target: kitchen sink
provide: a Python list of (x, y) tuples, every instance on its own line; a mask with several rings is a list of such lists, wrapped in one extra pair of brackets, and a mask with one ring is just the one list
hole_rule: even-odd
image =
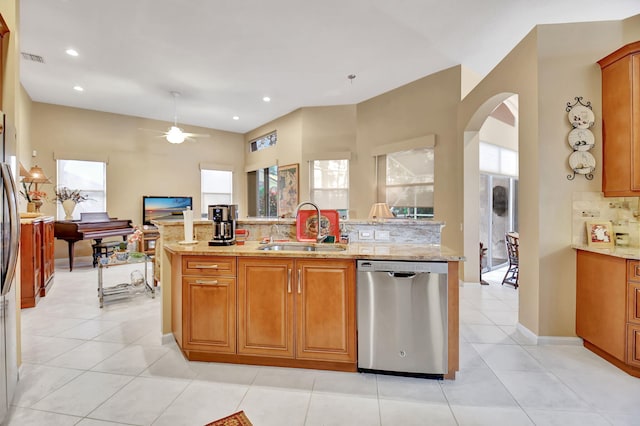
[(259, 247), (258, 250), (269, 251), (298, 251), (321, 252), (334, 252), (347, 250), (345, 245), (325, 244), (301, 243), (289, 242), (287, 243), (272, 243)]

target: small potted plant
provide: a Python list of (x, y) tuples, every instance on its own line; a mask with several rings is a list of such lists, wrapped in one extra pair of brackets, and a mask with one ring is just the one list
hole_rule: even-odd
[(72, 220), (75, 207), (78, 203), (89, 200), (89, 197), (81, 193), (80, 190), (74, 189), (73, 190), (66, 187), (61, 187), (55, 190), (55, 200), (61, 203), (63, 208), (65, 212), (65, 220)]
[(125, 261), (127, 260), (129, 256), (129, 252), (127, 249), (127, 243), (122, 241), (119, 245), (117, 250), (114, 250), (114, 255), (116, 259), (116, 261), (121, 261), (119, 262)]

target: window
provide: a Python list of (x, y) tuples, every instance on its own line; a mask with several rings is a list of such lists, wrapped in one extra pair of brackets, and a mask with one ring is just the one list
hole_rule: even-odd
[(484, 142), (480, 142), (479, 147), (479, 165), (480, 171), (511, 176), (518, 176), (518, 153), (515, 151), (495, 145)]
[(255, 171), (249, 172), (247, 176), (248, 190), (248, 215), (258, 217), (277, 217), (278, 194), (277, 185), (277, 166), (260, 169)]
[(396, 152), (378, 156), (378, 185), (379, 191), (378, 198), (386, 201), (397, 218), (412, 218), (416, 219), (433, 217), (434, 167), (434, 148), (421, 148), (405, 151)]
[(275, 146), (277, 141), (277, 132), (275, 131), (273, 132), (255, 139), (249, 142), (251, 152), (256, 152), (268, 147)]
[[(69, 160), (57, 159), (57, 182), (59, 188), (66, 187), (72, 190), (78, 190), (84, 195), (89, 196), (88, 200), (78, 204), (74, 211), (73, 216), (74, 220), (79, 219), (81, 212), (107, 212), (106, 197), (106, 162), (92, 161)], [(57, 215), (58, 219), (63, 219), (65, 214), (60, 203), (58, 203), (57, 210)]]
[(311, 169), (310, 190), (311, 200), (321, 208), (338, 210), (342, 218), (347, 218), (349, 205), (349, 161), (345, 159), (343, 160), (317, 160), (311, 161)]
[(232, 204), (233, 173), (230, 171), (219, 170), (201, 169), (201, 213), (202, 217), (207, 217), (208, 213), (208, 206), (218, 204)]

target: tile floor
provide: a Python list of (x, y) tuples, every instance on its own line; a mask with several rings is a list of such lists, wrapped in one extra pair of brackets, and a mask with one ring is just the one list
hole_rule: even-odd
[[(79, 263), (71, 274), (66, 268), (66, 261), (58, 264), (53, 291), (35, 307), (22, 312), (23, 366), (8, 425), (201, 425), (243, 409), (255, 426), (314, 425), (634, 425), (640, 424), (640, 381), (625, 374), (580, 346), (533, 346), (516, 331), (518, 302), (516, 289), (500, 286), (500, 272), (483, 275), (492, 285), (465, 284), (460, 290), (461, 322), (461, 368), (455, 381), (439, 381), (378, 375), (190, 362), (184, 359), (175, 344), (161, 345), (159, 300), (142, 295), (126, 300), (111, 302), (100, 310), (96, 296), (97, 270)], [(128, 272), (123, 266), (120, 273), (126, 280)], [(118, 279), (112, 267), (110, 279)]]

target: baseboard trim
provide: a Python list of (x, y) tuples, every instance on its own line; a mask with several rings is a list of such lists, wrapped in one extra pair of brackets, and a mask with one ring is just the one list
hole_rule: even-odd
[(517, 323), (516, 328), (520, 333), (524, 335), (533, 342), (535, 342), (535, 345), (562, 345), (583, 346), (583, 340), (579, 337), (551, 336), (539, 336), (520, 323)]
[(163, 334), (161, 340), (162, 345), (164, 345), (171, 344), (175, 342), (175, 339), (173, 333), (166, 333), (168, 334)]

